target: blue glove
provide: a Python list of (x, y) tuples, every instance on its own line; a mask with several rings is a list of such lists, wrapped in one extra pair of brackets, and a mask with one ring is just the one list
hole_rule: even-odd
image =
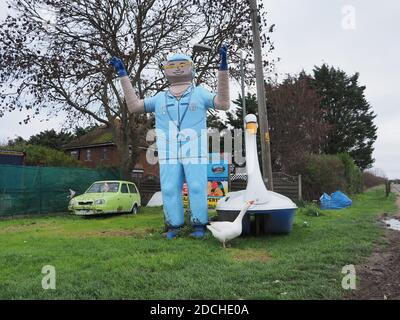
[(124, 65), (122, 60), (121, 59), (114, 56), (110, 61), (109, 63), (114, 67), (117, 72), (119, 77), (127, 76), (127, 73)]
[(219, 51), (220, 53), (221, 62), (220, 65), (219, 70), (228, 70), (227, 56), (228, 46), (224, 44), (225, 45), (222, 45)]

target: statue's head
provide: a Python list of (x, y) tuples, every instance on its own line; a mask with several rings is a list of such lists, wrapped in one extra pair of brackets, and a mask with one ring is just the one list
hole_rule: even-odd
[(185, 82), (190, 82), (193, 80), (195, 72), (194, 65), (192, 60), (189, 56), (182, 54), (175, 54), (169, 57), (167, 61), (163, 63), (163, 68), (166, 76), (170, 84), (180, 83)]

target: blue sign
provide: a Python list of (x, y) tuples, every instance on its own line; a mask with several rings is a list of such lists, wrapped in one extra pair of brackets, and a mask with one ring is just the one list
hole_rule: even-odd
[(218, 154), (219, 155), (211, 154), (210, 153), (209, 158), (210, 160), (208, 164), (207, 172), (208, 180), (210, 180), (227, 181), (229, 176), (229, 165), (225, 159)]

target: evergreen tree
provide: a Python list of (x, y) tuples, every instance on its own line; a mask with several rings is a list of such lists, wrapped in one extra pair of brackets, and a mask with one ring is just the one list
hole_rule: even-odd
[[(234, 110), (230, 110), (226, 112), (227, 119), (227, 123), (229, 123), (232, 127), (237, 128), (243, 128), (243, 120), (244, 122), (243, 115), (242, 100), (242, 96), (239, 94), (238, 98), (232, 102), (236, 105)], [(256, 98), (256, 95), (254, 94), (247, 93), (246, 98), (245, 96), (246, 106), (246, 114), (255, 114), (258, 118), (258, 106)]]
[(372, 157), (373, 149), (373, 145), (377, 137), (377, 128), (372, 121), (376, 117), (364, 95), (365, 87), (358, 84), (359, 73), (349, 76), (342, 70), (324, 64), (320, 67), (315, 67), (313, 71), (313, 77), (312, 82), (322, 99), (321, 104), (324, 120), (331, 127), (322, 146), (322, 151), (328, 154), (349, 153), (359, 167), (363, 169), (371, 167), (374, 160)]
[(47, 147), (52, 149), (61, 150), (63, 146), (73, 140), (74, 137), (72, 133), (60, 131), (58, 134), (54, 129), (50, 129), (52, 130), (46, 130), (39, 133), (30, 137), (28, 141), (28, 144), (35, 145), (39, 145)]
[(73, 129), (74, 137), (75, 138), (79, 138), (84, 135), (85, 135), (91, 131), (99, 127), (99, 125), (95, 124), (94, 125), (90, 125), (85, 127), (75, 126), (74, 131)]

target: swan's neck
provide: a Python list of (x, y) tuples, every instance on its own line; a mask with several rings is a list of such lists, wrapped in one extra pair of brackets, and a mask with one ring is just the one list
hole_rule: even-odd
[(251, 185), (249, 186), (259, 187), (258, 184), (260, 183), (264, 186), (260, 170), (258, 158), (256, 139), (256, 134), (250, 134), (246, 131), (246, 166), (248, 178), (247, 186)]
[(261, 173), (259, 165), (256, 139), (256, 135), (249, 133), (246, 129), (245, 133), (246, 151), (246, 164), (247, 176), (246, 199), (244, 200), (257, 199), (257, 203), (266, 203), (269, 199), (267, 189), (264, 183)]

